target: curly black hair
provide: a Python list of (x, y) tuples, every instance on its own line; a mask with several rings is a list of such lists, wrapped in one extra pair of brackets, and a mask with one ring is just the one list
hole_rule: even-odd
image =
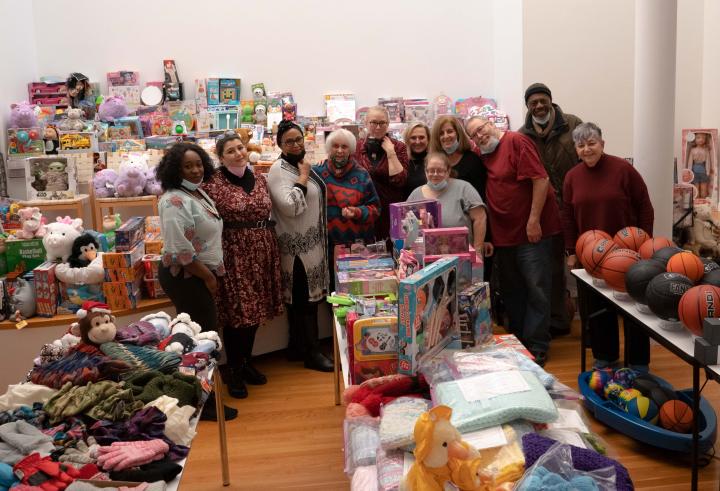
[(184, 155), (188, 151), (194, 151), (200, 156), (204, 169), (204, 175), (203, 180), (206, 181), (212, 176), (215, 170), (211, 159), (207, 152), (195, 143), (187, 142), (180, 142), (167, 149), (165, 154), (155, 170), (156, 177), (164, 191), (179, 188), (183, 180), (181, 168)]

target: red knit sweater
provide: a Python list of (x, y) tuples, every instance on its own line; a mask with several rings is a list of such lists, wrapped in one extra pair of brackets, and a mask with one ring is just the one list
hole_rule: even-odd
[(603, 154), (597, 164), (591, 168), (582, 163), (572, 168), (566, 175), (563, 188), (564, 203), (562, 217), (566, 249), (570, 252), (574, 252), (575, 243), (580, 234), (590, 229), (600, 229), (613, 236), (617, 231), (626, 226), (636, 226), (651, 234), (653, 230), (654, 212), (644, 180), (637, 170), (624, 159)]

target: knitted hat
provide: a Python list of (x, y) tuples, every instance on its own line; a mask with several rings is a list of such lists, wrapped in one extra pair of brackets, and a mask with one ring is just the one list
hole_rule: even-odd
[(91, 312), (95, 312), (111, 314), (111, 311), (107, 304), (101, 302), (93, 301), (87, 301), (82, 304), (82, 308), (78, 310), (76, 314), (78, 318), (82, 319), (87, 316), (87, 314)]
[(527, 106), (528, 100), (533, 94), (540, 93), (546, 94), (552, 101), (552, 95), (550, 89), (545, 85), (541, 83), (534, 83), (527, 88), (525, 92), (525, 102)]

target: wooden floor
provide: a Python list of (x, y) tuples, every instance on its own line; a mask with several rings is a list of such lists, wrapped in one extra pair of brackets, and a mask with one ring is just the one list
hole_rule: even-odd
[[(208, 491), (225, 489), (270, 491), (280, 489), (349, 490), (349, 481), (344, 473), (342, 425), (345, 408), (334, 406), (332, 375), (302, 369), (302, 364), (287, 362), (279, 352), (258, 359), (257, 366), (267, 374), (269, 381), (266, 386), (250, 387), (250, 397), (244, 400), (227, 399), (228, 403), (240, 411), (239, 417), (227, 424), (231, 479), (230, 487), (222, 487), (216, 423), (200, 422), (180, 488), (184, 491)], [(643, 445), (592, 420), (593, 430), (609, 443), (611, 456), (624, 464), (628, 469), (637, 489), (647, 489), (672, 491), (690, 489), (690, 465), (682, 457)], [(575, 325), (572, 335), (554, 340), (546, 369), (557, 376), (565, 384), (577, 389), (579, 328)], [(677, 388), (691, 387), (692, 381), (691, 368), (658, 345), (653, 345), (651, 370), (672, 383)], [(720, 460), (711, 458), (710, 464), (700, 470), (700, 490), (719, 489)], [(716, 411), (720, 408), (720, 387), (711, 380), (703, 393), (711, 402)]]

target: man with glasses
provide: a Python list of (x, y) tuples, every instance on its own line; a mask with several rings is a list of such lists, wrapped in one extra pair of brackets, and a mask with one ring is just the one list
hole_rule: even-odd
[(535, 357), (537, 363), (541, 366), (545, 364), (551, 338), (549, 330), (552, 283), (551, 271), (552, 237), (561, 233), (559, 213), (553, 189), (535, 146), (530, 139), (516, 132), (502, 132), (491, 122), (481, 117), (471, 117), (466, 124), (467, 133), (481, 151), (488, 172), (486, 194), (495, 251), (496, 264), (500, 285), (500, 297), (505, 305), (509, 320), (509, 330), (521, 339)]
[(380, 200), (381, 209), (379, 218), (375, 228), (375, 235), (377, 239), (389, 239), (390, 222), (389, 217), (389, 204), (403, 201), (405, 196), (404, 189), (408, 172), (408, 156), (405, 144), (388, 136), (389, 116), (387, 110), (381, 106), (375, 106), (368, 110), (365, 123), (368, 134), (367, 138), (360, 141), (355, 154), (356, 161), (369, 172)]

